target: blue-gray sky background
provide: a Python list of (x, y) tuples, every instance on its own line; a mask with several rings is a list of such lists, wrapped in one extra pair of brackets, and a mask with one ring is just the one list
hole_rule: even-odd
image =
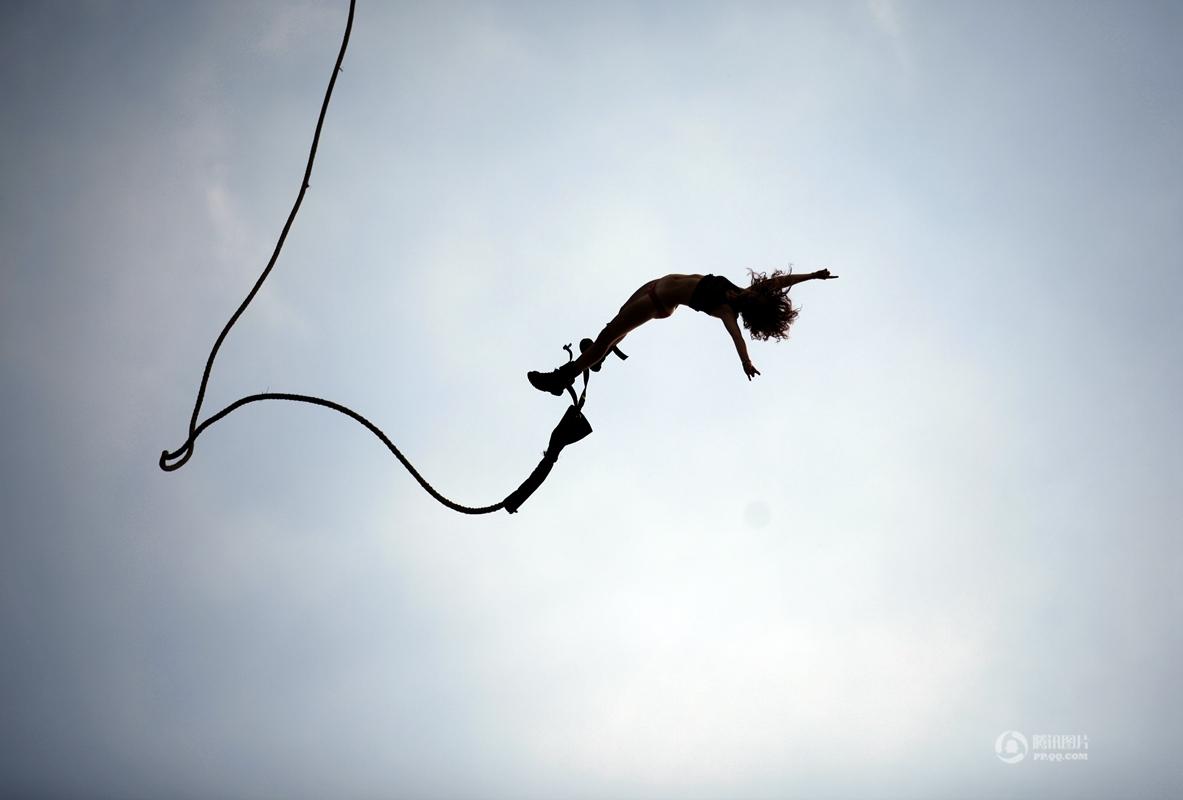
[[(205, 408), (265, 389), (323, 394), (371, 416), (442, 491), (470, 505), (499, 501), (534, 465), (563, 403), (526, 385), (524, 371), (558, 365), (562, 344), (595, 333), (637, 285), (665, 273), (830, 267), (842, 279), (793, 289), (803, 310), (789, 343), (751, 345), (762, 377), (748, 384), (720, 324), (687, 309), (635, 333), (590, 389), (591, 437), (566, 451), (549, 481), (517, 516), (459, 517), (435, 504), (363, 429), (320, 409), (275, 405), (246, 408), (208, 432), (183, 471), (161, 474), (155, 458), (181, 442), (208, 347), (268, 257), (294, 196), (346, 13), (342, 3), (6, 3), (1, 10), (1, 314), (0, 793), (68, 797), (1168, 797), (1180, 792), (1181, 382), (1183, 7), (1176, 3), (361, 4), (305, 204), (273, 277), (221, 350)], [(1003, 730), (1089, 735), (1089, 763), (1002, 765), (992, 743)]]

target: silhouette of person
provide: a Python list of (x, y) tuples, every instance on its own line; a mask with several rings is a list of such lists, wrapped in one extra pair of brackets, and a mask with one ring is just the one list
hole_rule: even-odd
[(751, 281), (747, 288), (738, 287), (724, 277), (714, 275), (670, 274), (646, 283), (630, 296), (612, 320), (608, 322), (590, 347), (576, 359), (550, 372), (529, 371), (528, 380), (537, 389), (559, 396), (584, 370), (597, 365), (633, 330), (651, 320), (669, 317), (679, 305), (683, 305), (720, 319), (733, 342), (748, 380), (760, 374), (751, 361), (737, 321), (741, 319), (753, 339), (785, 339), (798, 311), (787, 297), (790, 286), (809, 280), (838, 278), (826, 268), (809, 274), (793, 274), (778, 270), (769, 275), (749, 270)]

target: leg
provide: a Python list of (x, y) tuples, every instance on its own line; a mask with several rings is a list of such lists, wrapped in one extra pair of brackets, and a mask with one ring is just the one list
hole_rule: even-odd
[(659, 316), (668, 316), (671, 311), (662, 313), (655, 295), (650, 290), (653, 282), (642, 287), (629, 298), (616, 315), (604, 328), (591, 346), (575, 360), (547, 373), (533, 371), (526, 373), (531, 385), (540, 390), (559, 395), (573, 382), (580, 373), (598, 363), (630, 332), (646, 322)]
[(643, 294), (639, 297), (635, 296), (623, 306), (614, 319), (606, 325), (589, 348), (575, 360), (573, 370), (578, 373), (598, 363), (609, 353), (612, 347), (620, 343), (631, 331), (655, 317), (652, 302)]

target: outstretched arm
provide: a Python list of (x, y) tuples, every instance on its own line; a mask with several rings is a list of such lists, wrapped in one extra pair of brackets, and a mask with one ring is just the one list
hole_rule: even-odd
[(798, 283), (815, 279), (824, 280), (837, 278), (837, 275), (832, 275), (828, 269), (822, 269), (812, 273), (784, 275), (773, 279), (774, 284), (777, 289), (786, 289)]
[(760, 374), (750, 360), (744, 338), (737, 322), (736, 316), (732, 313), (725, 313), (722, 317), (723, 322), (734, 344), (749, 381), (756, 375)]

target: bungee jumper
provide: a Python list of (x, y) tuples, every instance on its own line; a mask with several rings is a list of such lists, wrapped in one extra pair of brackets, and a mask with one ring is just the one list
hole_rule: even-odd
[(735, 347), (748, 381), (760, 374), (751, 361), (739, 325), (739, 319), (755, 340), (786, 339), (799, 312), (787, 295), (793, 285), (810, 280), (825, 280), (837, 278), (827, 268), (809, 274), (796, 274), (776, 269), (770, 275), (749, 270), (751, 281), (747, 288), (738, 287), (725, 277), (708, 274), (670, 274), (644, 284), (626, 300), (612, 320), (608, 322), (594, 341), (586, 340), (580, 357), (549, 372), (529, 371), (526, 377), (536, 389), (558, 395), (570, 387), (577, 376), (589, 368), (597, 371), (608, 352), (618, 351), (617, 346), (633, 330), (651, 320), (668, 318), (681, 304), (721, 320)]
[[(351, 418), (378, 438), (431, 496), (448, 509), (471, 515), (487, 514), (502, 509), (513, 514), (549, 475), (562, 449), (593, 432), (583, 412), (590, 372), (599, 372), (606, 356), (613, 353), (622, 360), (628, 357), (616, 347), (628, 333), (651, 319), (668, 317), (681, 304), (721, 319), (734, 341), (749, 380), (760, 373), (752, 365), (736, 321), (739, 317), (755, 339), (784, 338), (797, 312), (787, 298), (787, 289), (802, 280), (832, 278), (828, 270), (799, 276), (777, 271), (768, 276), (753, 272), (751, 285), (743, 290), (726, 279), (711, 275), (669, 275), (646, 284), (633, 294), (595, 340), (581, 340), (578, 358), (567, 344), (568, 363), (549, 373), (528, 373), (530, 383), (557, 396), (569, 391), (572, 401), (553, 430), (538, 465), (519, 487), (497, 503), (476, 507), (457, 503), (436, 490), (417, 470), (380, 428), (355, 410), (334, 401), (310, 395), (281, 392), (265, 392), (242, 397), (202, 420), (202, 407), (217, 354), (236, 322), (255, 298), (275, 266), (307, 191), (328, 106), (347, 49), (357, 0), (351, 0), (341, 45), (320, 109), (300, 189), (269, 260), (244, 299), (229, 318), (211, 348), (198, 388), (185, 441), (172, 451), (162, 450), (157, 465), (165, 472), (177, 471), (191, 459), (199, 435), (241, 407), (265, 401), (287, 401), (325, 408)], [(583, 390), (577, 396), (572, 385), (577, 376), (583, 375)]]

